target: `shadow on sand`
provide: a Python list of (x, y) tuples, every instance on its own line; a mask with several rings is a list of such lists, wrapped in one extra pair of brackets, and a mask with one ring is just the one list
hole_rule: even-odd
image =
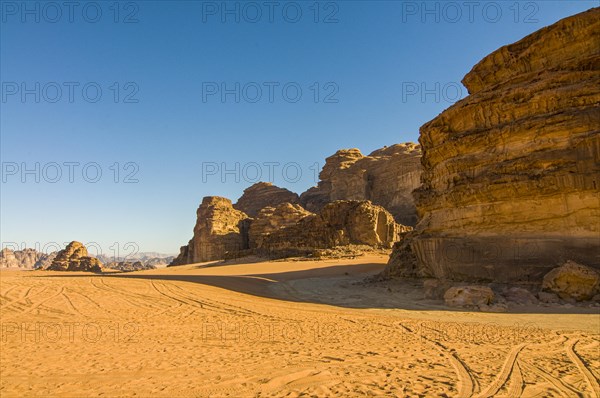
[[(127, 278), (143, 280), (176, 281), (201, 284), (259, 297), (302, 303), (322, 304), (340, 307), (359, 309), (395, 309), (425, 311), (473, 312), (473, 310), (448, 307), (440, 300), (424, 299), (421, 280), (407, 279), (377, 282), (364, 282), (367, 277), (375, 275), (381, 271), (385, 265), (380, 263), (373, 263), (342, 265), (335, 265), (310, 269), (279, 272), (229, 275), (193, 274), (197, 271), (209, 272), (216, 267), (230, 267), (238, 264), (211, 263), (206, 265), (187, 266), (178, 273), (178, 267), (169, 268), (173, 273), (164, 273), (164, 269), (123, 273), (79, 274), (44, 275), (42, 270), (36, 276), (48, 278), (78, 278), (82, 277)], [(600, 314), (600, 307), (590, 308), (588, 303), (580, 306), (566, 307), (558, 305), (550, 306), (532, 305), (511, 307), (509, 313), (520, 314)]]

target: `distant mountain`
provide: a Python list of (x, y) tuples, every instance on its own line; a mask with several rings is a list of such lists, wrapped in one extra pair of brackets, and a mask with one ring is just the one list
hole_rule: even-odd
[[(109, 264), (128, 263), (141, 263), (142, 267), (152, 267), (150, 268), (141, 268), (144, 269), (148, 269), (166, 267), (174, 258), (174, 256), (155, 252), (142, 252), (122, 257), (118, 257), (100, 254), (95, 257), (108, 266)], [(140, 268), (137, 265), (136, 268)]]

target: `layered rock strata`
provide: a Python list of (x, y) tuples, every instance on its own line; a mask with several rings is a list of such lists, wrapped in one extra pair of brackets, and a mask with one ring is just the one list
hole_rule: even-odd
[(534, 33), (515, 43), (501, 48), (483, 59), (462, 80), (470, 94), (421, 128), (419, 140), (422, 146), (423, 186), (414, 192), (420, 220), (415, 231), (397, 247), (385, 272), (389, 276), (411, 273), (460, 280), (484, 280), (500, 282), (540, 282), (545, 273), (568, 259), (600, 268), (600, 74), (600, 9), (596, 8), (565, 19)]
[(297, 194), (286, 189), (277, 187), (270, 183), (266, 182), (259, 182), (246, 189), (243, 194), (233, 206), (234, 208), (243, 212), (251, 217), (255, 217), (264, 207), (274, 207), (282, 203), (297, 203), (299, 198)]
[(274, 257), (284, 257), (311, 254), (317, 249), (328, 249), (340, 246), (363, 245), (375, 248), (390, 248), (402, 232), (413, 229), (396, 223), (392, 215), (382, 207), (374, 205), (367, 201), (336, 201), (328, 204), (317, 214), (308, 211), (297, 204), (283, 203), (275, 207), (264, 207), (254, 219), (250, 218), (244, 213), (234, 209), (230, 201), (224, 198), (209, 197), (204, 199), (198, 211), (198, 219), (193, 238), (187, 246), (182, 246), (180, 255), (170, 265), (179, 265), (230, 258), (252, 253)]
[(336, 201), (326, 205), (319, 214), (310, 213), (298, 206), (283, 204), (274, 209), (270, 208), (264, 209), (252, 223), (250, 229), (250, 246), (257, 254), (280, 257), (311, 254), (317, 249), (328, 249), (340, 246), (357, 245), (363, 245), (380, 248), (389, 248), (397, 240), (400, 233), (411, 228), (395, 223), (393, 216), (382, 207), (374, 205), (367, 201)]
[(416, 211), (412, 191), (420, 185), (421, 165), (420, 161), (421, 155), (420, 146), (412, 143), (405, 143), (379, 149), (364, 157), (358, 149), (341, 150), (328, 158), (319, 176), (320, 180), (317, 187), (311, 188), (300, 196), (300, 203), (309, 211), (318, 212), (328, 203), (338, 200), (370, 200), (373, 204), (382, 206), (392, 214), (397, 222), (406, 225), (415, 225), (417, 220)]

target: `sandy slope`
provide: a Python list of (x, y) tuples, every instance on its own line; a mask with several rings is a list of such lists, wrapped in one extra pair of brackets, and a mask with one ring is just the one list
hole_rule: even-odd
[(2, 334), (0, 357), (0, 397), (31, 396), (166, 396), (173, 397), (236, 396), (449, 396), (581, 396), (600, 397), (600, 316), (592, 310), (523, 308), (516, 313), (492, 314), (452, 311), (437, 302), (422, 300), (419, 291), (410, 285), (361, 286), (353, 283), (381, 269), (388, 257), (372, 256), (354, 260), (311, 262), (277, 262), (208, 266), (195, 265), (125, 274), (101, 275), (75, 273), (2, 271), (0, 282)]

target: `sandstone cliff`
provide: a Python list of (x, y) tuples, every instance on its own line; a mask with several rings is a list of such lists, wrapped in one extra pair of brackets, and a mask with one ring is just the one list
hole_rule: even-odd
[(248, 249), (247, 234), (248, 217), (244, 212), (234, 209), (230, 199), (219, 197), (205, 197), (197, 211), (197, 219), (193, 237), (186, 246), (181, 247), (179, 256), (172, 261), (171, 265), (179, 265), (223, 259), (228, 255)]
[(5, 247), (0, 253), (0, 268), (15, 268), (30, 269), (43, 268), (50, 264), (56, 255), (56, 251), (48, 254), (39, 252), (34, 249), (29, 248), (14, 251)]
[(300, 196), (300, 202), (308, 211), (319, 212), (327, 203), (337, 200), (369, 200), (374, 204), (382, 206), (392, 213), (397, 222), (406, 225), (415, 225), (417, 218), (412, 191), (420, 185), (421, 166), (420, 162), (421, 152), (419, 145), (408, 143), (395, 145), (377, 150), (367, 156), (363, 156), (358, 149), (341, 150), (332, 156), (328, 158), (319, 176), (321, 180), (317, 187), (311, 188)]
[(243, 194), (233, 206), (234, 208), (243, 212), (252, 217), (258, 216), (259, 211), (268, 206), (274, 207), (282, 203), (297, 203), (299, 198), (297, 194), (286, 189), (277, 187), (270, 183), (266, 182), (259, 182), (246, 189)]
[(600, 170), (600, 9), (596, 8), (563, 20), (530, 35), (514, 44), (503, 47), (486, 57), (467, 74), (463, 81), (470, 94), (421, 128), (419, 140), (423, 151), (423, 186), (414, 193), (420, 220), (415, 230), (397, 247), (384, 274), (390, 276), (409, 273), (461, 280), (524, 281), (539, 282), (544, 274), (567, 259), (600, 268), (600, 199), (598, 195)]
[(390, 248), (402, 232), (413, 229), (396, 223), (392, 215), (382, 207), (374, 205), (367, 201), (335, 201), (324, 206), (320, 213), (315, 214), (306, 210), (297, 204), (283, 203), (275, 207), (264, 207), (254, 219), (248, 217), (245, 213), (235, 210), (228, 199), (215, 197), (206, 197), (198, 211), (198, 219), (193, 238), (188, 245), (181, 248), (181, 253), (171, 264), (171, 266), (216, 260), (245, 255), (252, 253), (276, 257), (284, 257), (310, 254), (316, 249), (328, 249), (340, 246), (361, 245), (377, 248)]
[(400, 225), (395, 222), (393, 216), (382, 207), (374, 205), (367, 201), (335, 201), (324, 206), (319, 214), (310, 213), (298, 206), (283, 204), (274, 209), (268, 208), (262, 211), (256, 220), (252, 222), (250, 229), (250, 247), (258, 254), (280, 257), (309, 254), (318, 249), (327, 249), (340, 246), (355, 245), (364, 245), (372, 247), (389, 248), (398, 238), (399, 234), (412, 228)]
[(58, 252), (58, 253), (50, 265), (45, 270), (64, 271), (81, 271), (102, 272), (102, 263), (97, 258), (88, 256), (87, 248), (79, 242), (74, 241), (69, 243), (66, 248)]

